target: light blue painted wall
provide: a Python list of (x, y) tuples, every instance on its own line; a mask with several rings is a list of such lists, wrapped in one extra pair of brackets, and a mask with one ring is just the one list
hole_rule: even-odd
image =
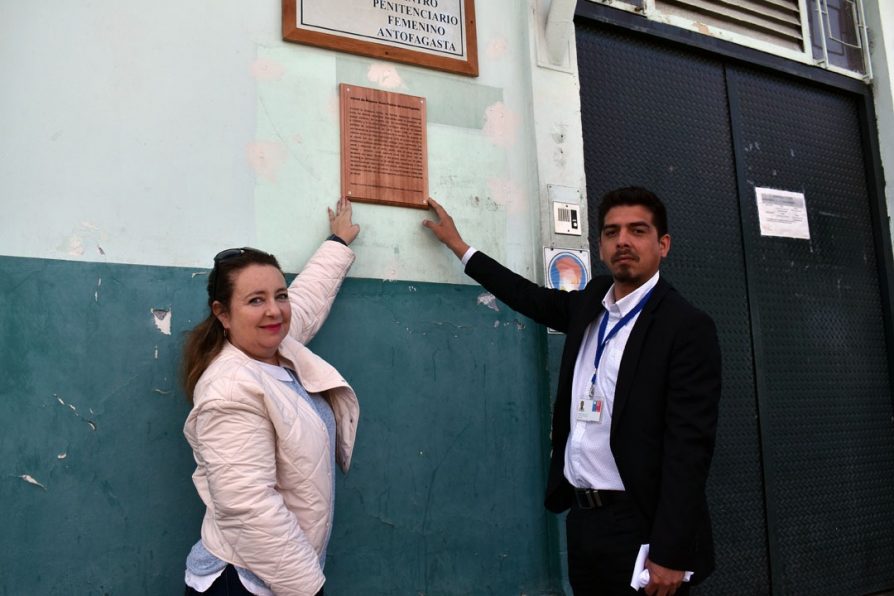
[[(428, 131), (430, 192), (451, 209), (462, 228), (476, 245), (530, 275), (539, 241), (538, 186), (530, 104), (528, 17), (525, 3), (503, 0), (476, 3), (480, 77), (471, 78), (282, 42), (279, 3), (159, 0), (150, 6), (101, 0), (89, 3), (7, 3), (1, 8), (0, 67), (4, 91), (0, 96), (0, 191), (5, 208), (0, 230), (0, 255), (204, 268), (220, 247), (253, 244), (282, 256), (284, 267), (296, 271), (328, 227), (324, 211), (339, 195), (339, 138), (337, 84), (343, 82), (427, 97), (429, 109)], [(360, 277), (467, 283), (453, 257), (423, 233), (424, 211), (357, 204), (356, 219), (364, 227), (356, 247), (363, 256), (351, 274)]]

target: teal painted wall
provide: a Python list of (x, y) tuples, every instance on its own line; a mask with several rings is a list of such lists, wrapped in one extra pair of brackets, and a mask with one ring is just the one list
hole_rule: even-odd
[[(561, 584), (555, 518), (542, 507), (549, 405), (545, 330), (499, 305), (499, 313), (476, 301), (482, 289), (473, 286), (359, 279), (347, 279), (326, 326), (310, 346), (340, 369), (361, 399), (361, 420), (352, 471), (338, 480), (336, 518), (327, 567), (327, 594), (550, 594)], [(0, 257), (0, 360), (0, 398), (5, 414), (0, 425), (0, 500), (7, 519), (0, 537), (1, 594), (171, 594), (181, 590), (184, 557), (199, 533), (202, 509), (191, 483), (192, 457), (180, 430), (189, 408), (175, 382), (183, 334), (203, 316), (204, 270)], [(171, 310), (171, 335), (165, 335), (156, 326), (151, 308)], [(26, 482), (26, 474), (46, 488)]]

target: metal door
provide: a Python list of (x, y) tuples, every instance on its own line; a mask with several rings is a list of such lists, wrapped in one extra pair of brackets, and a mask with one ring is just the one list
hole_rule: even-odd
[[(673, 246), (661, 272), (689, 299), (712, 315), (719, 328), (724, 370), (718, 442), (708, 487), (718, 558), (718, 571), (694, 592), (701, 594), (862, 594), (894, 586), (894, 422), (874, 229), (871, 221), (857, 100), (845, 93), (763, 71), (726, 58), (580, 18), (576, 22), (590, 224), (595, 235), (598, 195), (611, 188), (635, 183), (652, 189), (667, 202)], [(811, 240), (779, 238), (760, 235), (754, 191), (755, 185), (806, 193)]]

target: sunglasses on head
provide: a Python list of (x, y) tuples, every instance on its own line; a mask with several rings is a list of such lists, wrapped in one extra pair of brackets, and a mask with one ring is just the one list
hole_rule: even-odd
[(211, 297), (212, 301), (217, 300), (218, 280), (220, 273), (218, 264), (230, 259), (241, 256), (248, 252), (252, 252), (270, 256), (267, 253), (250, 247), (244, 247), (240, 248), (231, 248), (221, 251), (214, 256), (214, 266), (212, 270), (213, 280)]
[(227, 260), (234, 257), (240, 256), (248, 250), (254, 250), (246, 247), (241, 248), (231, 248), (221, 251), (214, 256), (215, 267), (219, 262)]

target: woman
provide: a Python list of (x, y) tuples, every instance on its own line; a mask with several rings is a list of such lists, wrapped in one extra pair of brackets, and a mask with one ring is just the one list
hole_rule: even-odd
[(356, 394), (338, 372), (304, 346), (321, 327), (355, 255), (348, 246), (360, 230), (351, 220), (351, 203), (343, 198), (329, 215), (331, 234), (288, 288), (275, 256), (250, 248), (230, 249), (217, 254), (207, 283), (209, 316), (188, 335), (183, 358), (185, 390), (194, 405), (183, 429), (198, 465), (192, 479), (206, 507), (200, 538), (187, 557), (186, 594), (322, 595), (324, 557), (332, 526), (335, 459), (346, 473), (350, 463), (359, 412)]

